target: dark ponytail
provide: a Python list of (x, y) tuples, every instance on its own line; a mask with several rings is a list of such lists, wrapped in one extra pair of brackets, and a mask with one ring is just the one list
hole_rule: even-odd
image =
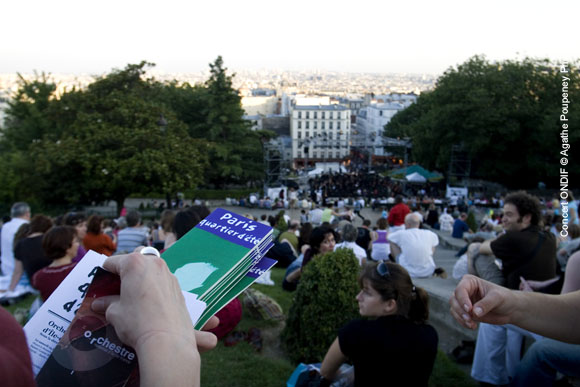
[(429, 295), (423, 288), (415, 287), (415, 291), (412, 297), (408, 317), (410, 320), (419, 323), (423, 323), (428, 320), (429, 316)]
[(383, 300), (395, 299), (397, 306), (397, 314), (404, 316), (416, 323), (423, 323), (428, 320), (429, 314), (429, 297), (427, 293), (424, 289), (414, 286), (410, 276), (405, 268), (398, 264), (390, 262), (384, 262), (388, 269), (388, 274), (382, 275), (378, 273), (377, 266), (382, 263), (368, 263), (363, 269), (359, 279), (359, 283), (362, 289), (363, 281), (367, 280), (370, 284), (381, 296)]

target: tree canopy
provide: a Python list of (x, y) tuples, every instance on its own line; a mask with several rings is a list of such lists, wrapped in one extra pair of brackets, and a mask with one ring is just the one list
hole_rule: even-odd
[[(501, 183), (511, 188), (525, 188), (536, 187), (540, 180), (551, 186), (557, 185), (561, 145), (560, 132), (561, 128), (562, 74), (570, 78), (569, 92), (571, 100), (578, 100), (580, 96), (580, 77), (576, 66), (567, 74), (560, 73), (559, 68), (550, 64), (548, 60), (528, 59), (517, 61), (490, 62), (483, 57), (475, 56), (456, 68), (449, 69), (439, 78), (433, 91), (422, 94), (414, 105), (396, 114), (385, 127), (385, 137), (410, 137), (413, 142), (413, 157), (428, 169), (448, 170), (452, 146), (459, 145), (469, 154), (471, 161), (471, 177), (484, 179)], [(571, 124), (579, 122), (580, 114), (579, 109), (571, 109), (569, 119)], [(580, 133), (572, 128), (570, 142), (578, 142)]]
[[(211, 66), (212, 75), (206, 84), (193, 86), (176, 82), (162, 83), (146, 76), (146, 72), (153, 64), (145, 62), (130, 65), (98, 78), (85, 89), (73, 89), (56, 97), (56, 87), (44, 73), (31, 82), (20, 78), (20, 88), (9, 105), (7, 124), (0, 139), (1, 159), (3, 167), (0, 171), (0, 198), (8, 202), (23, 199), (48, 205), (75, 205), (115, 199), (120, 209), (125, 198), (134, 193), (173, 193), (213, 182), (225, 183), (247, 179), (262, 179), (263, 165), (251, 162), (261, 158), (260, 134), (251, 131), (249, 123), (242, 119), (243, 112), (238, 94), (232, 87), (231, 78), (226, 73), (220, 56)], [(167, 125), (160, 125), (160, 116), (165, 118)]]

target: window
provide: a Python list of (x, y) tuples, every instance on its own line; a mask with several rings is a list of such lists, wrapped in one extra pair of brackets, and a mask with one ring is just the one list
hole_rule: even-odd
[(306, 121), (305, 124), (305, 128), (308, 129), (309, 129), (309, 121)]
[(302, 157), (302, 152), (300, 151), (297, 152), (297, 157), (300, 158)]
[(321, 122), (321, 129), (325, 129), (325, 122), (323, 122), (325, 121)]
[(329, 134), (329, 138), (331, 141), (333, 137), (333, 133), (331, 131)]
[(315, 150), (313, 153), (313, 156), (311, 157), (316, 158), (318, 157), (318, 154)]
[(311, 118), (309, 117), (309, 113), (307, 110), (306, 115), (306, 119), (307, 119)]
[(297, 137), (299, 140), (302, 136), (301, 137), (302, 133), (303, 132), (299, 131), (297, 133)]
[(333, 122), (329, 122), (329, 129), (333, 129)]
[(341, 125), (341, 123), (339, 120), (337, 123), (337, 129), (340, 129), (341, 127), (340, 123)]
[(317, 113), (315, 110), (314, 115), (314, 119), (317, 119)]
[(314, 121), (313, 124), (313, 129), (317, 129), (317, 121)]
[(325, 112), (321, 112), (321, 118), (324, 119), (325, 119)]
[(298, 119), (301, 119), (302, 118), (302, 114), (299, 110), (298, 115)]
[(333, 119), (333, 112), (329, 112), (329, 119)]
[(383, 112), (381, 109), (379, 112), (379, 116), (383, 116)]
[(301, 121), (298, 121), (297, 124), (297, 128), (300, 129), (302, 128)]
[(308, 131), (306, 131), (305, 134), (305, 138), (308, 138), (310, 135)]
[(337, 116), (336, 119), (340, 119), (341, 115), (340, 112), (337, 112)]

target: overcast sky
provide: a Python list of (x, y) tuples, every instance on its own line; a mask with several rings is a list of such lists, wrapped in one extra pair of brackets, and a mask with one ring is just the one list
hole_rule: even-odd
[(98, 74), (144, 60), (157, 63), (157, 70), (169, 72), (196, 72), (202, 70), (219, 55), (223, 56), (226, 67), (234, 70), (250, 69), (321, 70), (353, 72), (397, 72), (438, 74), (476, 54), (484, 54), (491, 60), (522, 58), (526, 56), (545, 57), (555, 60), (580, 58), (580, 43), (577, 26), (580, 4), (579, 0), (537, 1), (490, 0), (486, 1), (371, 0), (249, 0), (163, 1), (105, 0), (94, 1), (72, 0), (2, 0), (0, 7), (0, 72), (30, 72), (34, 70), (56, 73), (69, 72)]

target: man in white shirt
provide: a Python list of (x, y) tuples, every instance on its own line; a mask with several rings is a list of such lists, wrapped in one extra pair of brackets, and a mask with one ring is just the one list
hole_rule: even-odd
[(388, 236), (391, 248), (391, 253), (397, 258), (397, 262), (403, 266), (409, 273), (413, 277), (428, 277), (434, 274), (435, 268), (435, 264), (433, 258), (433, 254), (438, 243), (438, 238), (436, 234), (428, 230), (419, 229), (420, 223), (420, 219), (418, 215), (414, 213), (406, 214), (405, 221), (405, 230), (398, 231)]
[(29, 223), (31, 215), (30, 207), (27, 203), (21, 202), (13, 203), (11, 210), (11, 220), (3, 225), (1, 231), (1, 265), (2, 275), (0, 278), (0, 292), (5, 292), (8, 288), (11, 280), (15, 265), (15, 260), (13, 251), (14, 245), (14, 236), (22, 224)]

